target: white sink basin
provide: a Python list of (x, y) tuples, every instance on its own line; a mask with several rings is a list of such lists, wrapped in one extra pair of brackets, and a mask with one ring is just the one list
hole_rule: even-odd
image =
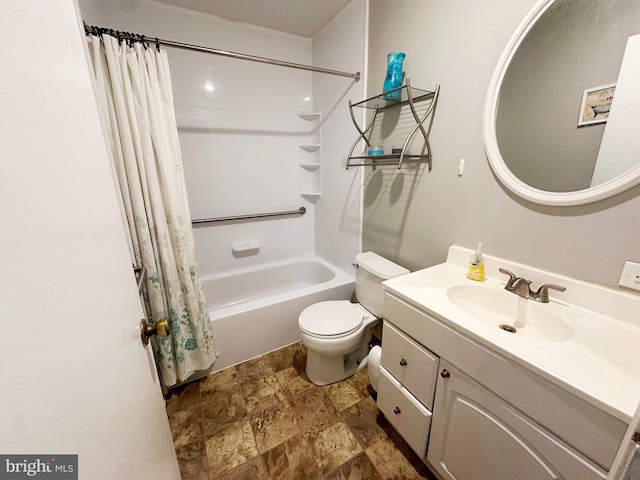
[(497, 328), (501, 328), (506, 335), (513, 334), (539, 340), (556, 342), (569, 340), (575, 335), (575, 331), (568, 325), (561, 315), (551, 310), (548, 305), (523, 298), (513, 293), (502, 290), (475, 285), (466, 284), (452, 286), (447, 289), (447, 297), (454, 305), (475, 318)]

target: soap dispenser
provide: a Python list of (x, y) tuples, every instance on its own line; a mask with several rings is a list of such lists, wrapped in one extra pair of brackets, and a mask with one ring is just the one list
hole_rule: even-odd
[(476, 251), (471, 255), (467, 272), (467, 278), (471, 280), (478, 281), (485, 281), (484, 260), (482, 252), (482, 243), (478, 243)]

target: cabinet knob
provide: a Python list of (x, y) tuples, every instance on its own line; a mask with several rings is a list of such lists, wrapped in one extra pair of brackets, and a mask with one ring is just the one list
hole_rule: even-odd
[(450, 372), (448, 370), (444, 369), (440, 372), (441, 377), (444, 378), (449, 378), (450, 376)]
[(407, 361), (403, 358), (402, 358), (399, 363), (401, 367), (407, 366)]
[(399, 407), (396, 406), (393, 411), (395, 415), (396, 414), (397, 415), (401, 413), (401, 409), (400, 411)]

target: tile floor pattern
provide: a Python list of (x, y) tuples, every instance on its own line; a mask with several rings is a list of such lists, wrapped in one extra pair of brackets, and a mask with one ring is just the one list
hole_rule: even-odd
[(175, 446), (183, 480), (203, 480), (320, 479), (324, 480), (395, 479), (436, 479), (397, 434), (379, 411), (373, 399), (366, 369), (344, 381), (323, 387), (313, 386), (304, 373), (306, 354), (303, 345), (297, 343), (277, 351), (221, 371), (172, 392), (167, 400), (167, 409)]

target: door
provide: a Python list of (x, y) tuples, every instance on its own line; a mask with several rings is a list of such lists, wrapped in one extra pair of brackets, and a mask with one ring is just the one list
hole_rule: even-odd
[(138, 327), (142, 314), (98, 117), (84, 50), (84, 38), (74, 0), (26, 0), (4, 4), (0, 39), (3, 45), (0, 81), (0, 257), (0, 379), (3, 391), (0, 403), (0, 454), (34, 455), (78, 454), (79, 479), (179, 480), (180, 475), (152, 353), (140, 343)]
[(628, 428), (615, 458), (607, 480), (640, 480), (640, 403), (637, 408), (634, 416)]
[(604, 471), (578, 454), (564, 443), (446, 361), (441, 359), (440, 365), (441, 373), (437, 383), (431, 431), (427, 455), (427, 459), (446, 480), (511, 480), (515, 479), (538, 480), (552, 479), (583, 480), (604, 480), (607, 475)]

